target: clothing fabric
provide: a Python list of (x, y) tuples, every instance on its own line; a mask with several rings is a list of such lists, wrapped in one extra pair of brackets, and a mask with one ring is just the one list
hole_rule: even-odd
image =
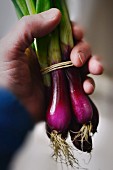
[(33, 127), (34, 123), (28, 112), (16, 97), (15, 95), (6, 89), (0, 89), (0, 170), (6, 170), (11, 159), (16, 150), (18, 149), (24, 140), (25, 137), (29, 130), (31, 130)]

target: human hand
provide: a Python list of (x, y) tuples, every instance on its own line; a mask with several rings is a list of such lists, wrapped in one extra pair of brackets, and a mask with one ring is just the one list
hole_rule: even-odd
[(70, 56), (70, 58), (72, 62), (76, 67), (80, 67), (82, 78), (83, 84), (83, 88), (86, 94), (92, 94), (94, 91), (95, 87), (95, 83), (93, 79), (91, 77), (87, 76), (90, 72), (93, 75), (101, 75), (103, 72), (103, 66), (100, 60), (100, 57), (97, 55), (92, 56), (91, 52), (91, 48), (89, 44), (84, 40), (83, 41), (84, 34), (83, 30), (78, 26), (74, 23), (72, 23), (73, 35), (75, 39), (76, 43), (76, 44), (72, 50)]
[[(61, 15), (59, 11), (55, 9), (53, 9), (46, 12), (32, 16), (27, 16), (22, 18), (9, 34), (3, 38), (0, 42), (0, 86), (7, 88), (13, 92), (20, 100), (35, 120), (38, 121), (43, 119), (44, 103), (44, 90), (40, 70), (35, 54), (32, 51), (32, 56), (28, 59), (25, 52), (28, 47), (30, 46), (34, 39), (34, 38), (43, 36), (48, 33), (52, 31), (60, 21)], [(101, 64), (96, 57), (90, 58), (91, 54), (91, 51), (89, 46), (86, 42), (82, 40), (83, 36), (83, 32), (78, 26), (74, 25), (73, 28), (73, 33), (77, 40), (78, 40), (78, 44), (74, 47), (71, 53), (71, 59), (75, 66), (79, 67), (83, 66), (89, 58), (88, 64), (88, 68), (91, 74), (101, 74), (103, 69)], [(94, 82), (90, 77), (83, 82), (84, 91), (89, 94), (93, 92), (94, 88)], [(83, 63), (81, 63), (78, 56), (78, 51), (82, 51), (86, 56)], [(32, 65), (32, 69), (31, 71), (30, 65)], [(95, 68), (96, 65), (96, 70)]]
[[(10, 90), (18, 97), (21, 102), (29, 112), (31, 114), (35, 121), (38, 121), (43, 119), (44, 106), (45, 105), (44, 100), (44, 90), (40, 72), (40, 69), (35, 55), (32, 51), (32, 55), (29, 60), (26, 54), (26, 48), (28, 53), (29, 50), (27, 48), (30, 46), (34, 39), (35, 38), (41, 37), (50, 32), (56, 27), (60, 21), (61, 15), (58, 9), (52, 9), (50, 10), (36, 15), (23, 17), (11, 31), (11, 32), (2, 39), (1, 38), (0, 45), (0, 86), (6, 88)], [(32, 68), (30, 68), (31, 63), (32, 61)]]

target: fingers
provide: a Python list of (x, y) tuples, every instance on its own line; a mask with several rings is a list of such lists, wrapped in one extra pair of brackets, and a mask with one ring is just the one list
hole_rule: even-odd
[(95, 75), (99, 75), (102, 74), (104, 69), (103, 68), (102, 64), (100, 60), (100, 57), (95, 55), (96, 56), (91, 57), (91, 49), (88, 43), (82, 40), (84, 35), (84, 32), (82, 28), (76, 24), (77, 23), (72, 22), (73, 35), (74, 37), (78, 42), (78, 43), (74, 48), (71, 53), (71, 56), (70, 57), (72, 62), (75, 66), (79, 67), (83, 66), (83, 68), (81, 68), (81, 71), (84, 72), (85, 77), (86, 75), (86, 74), (90, 73)]
[(96, 56), (91, 57), (88, 64), (88, 69), (91, 74), (96, 75), (101, 75), (103, 72), (104, 71), (103, 66), (100, 60), (100, 57), (95, 55)]
[(94, 80), (90, 77), (87, 77), (85, 81), (83, 83), (83, 88), (85, 92), (85, 93), (89, 95), (93, 93), (95, 88), (95, 84)]
[(100, 60), (100, 57), (95, 55), (96, 56), (91, 57), (87, 63), (87, 65), (81, 69), (81, 76), (84, 81), (83, 84), (83, 88), (85, 92), (85, 93), (89, 95), (93, 93), (95, 88), (95, 84), (94, 80), (90, 77), (85, 76), (89, 73), (93, 74), (94, 75), (100, 75), (102, 74), (104, 70), (102, 64)]
[(98, 56), (95, 56), (91, 57), (91, 49), (88, 43), (82, 40), (84, 35), (84, 31), (78, 26), (74, 23), (72, 23), (73, 35), (75, 39), (75, 42), (77, 42), (77, 44), (72, 50), (70, 57), (73, 64), (77, 67), (81, 67), (80, 69), (82, 80), (84, 80), (83, 84), (83, 88), (85, 92), (85, 93), (89, 95), (93, 93), (95, 88), (95, 83), (93, 79), (89, 77), (86, 77), (87, 74), (90, 73), (94, 75), (99, 75), (103, 73), (103, 67), (101, 62)]
[(91, 57), (81, 69), (80, 71), (82, 80), (84, 81), (83, 84), (83, 88), (86, 94), (88, 94), (88, 95), (93, 93), (95, 88), (95, 83), (93, 79), (89, 77), (87, 77), (87, 74), (92, 73), (90, 74), (96, 75), (100, 75), (102, 74), (104, 70), (101, 62), (99, 56), (94, 55), (96, 56)]
[(74, 39), (78, 41), (82, 40), (82, 39), (84, 35), (84, 31), (81, 27), (76, 24), (77, 23), (72, 22), (72, 28)]
[(25, 16), (21, 19), (13, 30), (8, 34), (6, 38), (8, 41), (8, 47), (12, 48), (13, 49), (18, 50), (16, 49), (23, 51), (21, 52), (25, 51), (26, 48), (30, 46), (34, 39), (34, 38), (41, 37), (47, 34), (53, 30), (58, 24), (59, 23), (61, 18), (61, 14), (59, 10), (57, 9), (50, 9), (50, 10), (43, 12), (42, 13), (30, 16)]
[(80, 68), (81, 75), (83, 80), (87, 77), (85, 76), (90, 73), (94, 75), (101, 75), (103, 73), (104, 69), (101, 61), (99, 56), (95, 55), (95, 56), (90, 57), (88, 61), (84, 64), (85, 65)]
[(91, 55), (91, 49), (88, 43), (84, 41), (79, 42), (72, 50), (71, 53), (70, 58), (72, 62), (76, 67), (80, 67), (83, 66), (88, 59)]

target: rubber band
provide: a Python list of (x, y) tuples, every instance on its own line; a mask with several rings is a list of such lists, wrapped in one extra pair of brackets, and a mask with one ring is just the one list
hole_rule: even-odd
[(67, 62), (62, 62), (55, 64), (52, 65), (43, 69), (41, 69), (42, 74), (46, 74), (55, 70), (56, 70), (60, 69), (74, 66), (72, 62), (70, 61), (65, 61)]

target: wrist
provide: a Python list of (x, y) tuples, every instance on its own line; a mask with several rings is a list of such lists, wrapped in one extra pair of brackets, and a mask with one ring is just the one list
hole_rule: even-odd
[[(0, 123), (1, 127), (2, 125), (5, 126), (3, 125), (9, 126), (7, 125), (11, 123), (12, 127), (14, 124), (14, 126), (18, 126), (20, 129), (18, 130), (24, 131), (24, 129), (31, 129), (34, 124), (34, 121), (32, 117), (27, 110), (14, 94), (9, 90), (4, 88), (0, 88), (0, 114), (1, 118), (0, 121), (3, 123)], [(8, 124), (7, 122), (8, 120)]]

